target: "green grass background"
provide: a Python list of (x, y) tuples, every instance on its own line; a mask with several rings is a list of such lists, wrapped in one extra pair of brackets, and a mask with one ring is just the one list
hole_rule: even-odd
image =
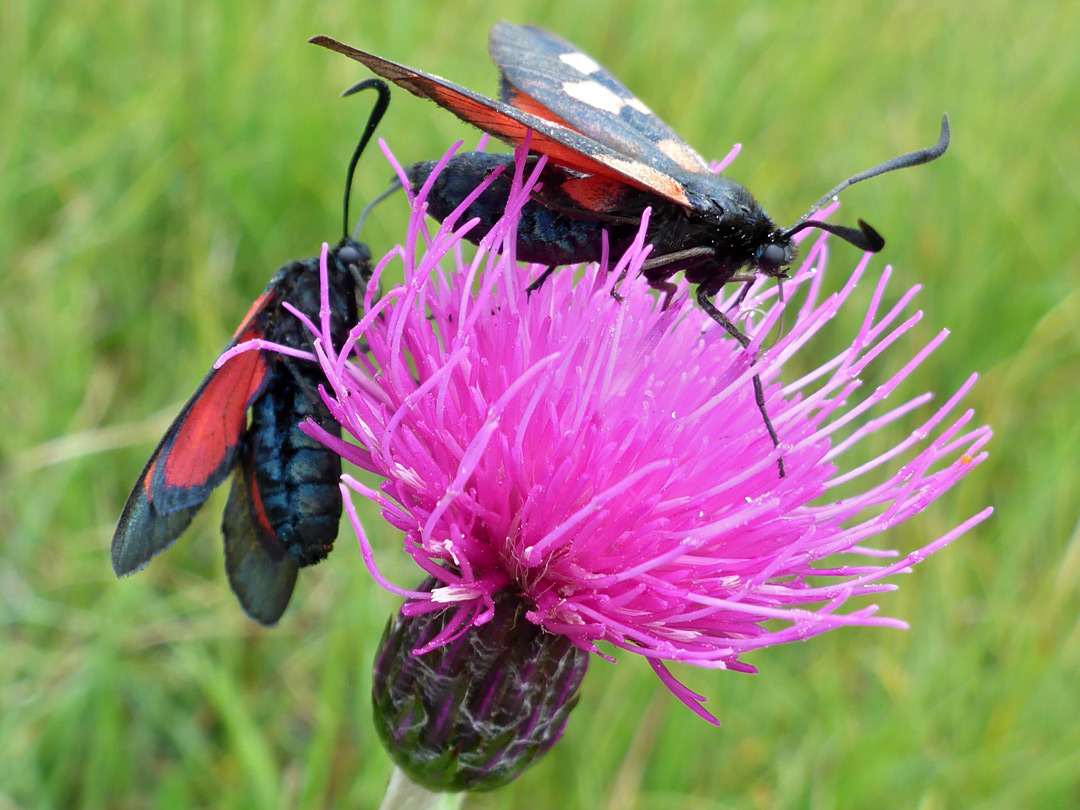
[[(864, 216), (890, 239), (883, 259), (897, 268), (890, 300), (918, 281), (927, 321), (892, 355), (894, 364), (943, 325), (953, 333), (907, 390), (949, 392), (973, 369), (984, 375), (968, 401), (996, 430), (991, 459), (931, 510), (886, 539), (890, 545), (914, 549), (990, 502), (996, 516), (901, 580), (902, 590), (880, 597), (884, 612), (910, 621), (910, 632), (853, 628), (747, 657), (759, 676), (677, 670), (723, 720), (720, 730), (699, 721), (662, 689), (641, 660), (595, 661), (564, 739), (545, 760), (505, 790), (469, 799), (475, 808), (1054, 808), (1080, 805), (1080, 667), (1078, 495), (1080, 343), (1080, 50), (1080, 6), (1074, 3), (785, 2), (314, 2), (157, 3), (39, 0), (0, 5), (0, 749), (0, 808), (366, 808), (376, 806), (391, 766), (371, 730), (368, 690), (373, 647), (396, 600), (373, 585), (347, 529), (329, 563), (305, 572), (280, 627), (263, 631), (241, 615), (223, 577), (218, 524), (225, 493), (219, 493), (178, 544), (135, 578), (114, 580), (106, 551), (123, 499), (156, 440), (275, 268), (337, 237), (344, 166), (369, 107), (336, 93), (366, 75), (361, 67), (304, 43), (321, 32), (491, 92), (495, 75), (484, 51), (487, 28), (498, 18), (537, 23), (568, 36), (598, 58), (702, 152), (719, 157), (737, 140), (747, 146), (729, 174), (748, 185), (778, 221), (789, 222), (838, 178), (891, 155), (932, 142), (942, 109), (953, 118), (954, 144), (943, 161), (859, 186), (844, 196), (843, 220)], [(455, 137), (476, 137), (432, 106), (398, 92), (382, 131), (404, 161), (433, 157)], [(395, 552), (399, 539), (365, 511), (384, 572), (404, 585), (419, 577)], [(400, 199), (375, 213), (363, 237), (383, 251), (396, 241), (405, 217)], [(357, 196), (370, 199), (390, 175), (374, 152), (361, 166)], [(854, 306), (835, 330), (839, 342), (859, 320)], [(840, 272), (856, 255), (838, 246), (832, 266)]]

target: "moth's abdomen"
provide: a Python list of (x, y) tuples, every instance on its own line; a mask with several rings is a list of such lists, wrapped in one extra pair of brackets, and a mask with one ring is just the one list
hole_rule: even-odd
[(337, 535), (342, 506), (338, 482), (341, 471), (340, 459), (335, 453), (301, 431), (299, 424), (310, 417), (334, 435), (340, 435), (340, 429), (318, 397), (316, 376), (279, 360), (274, 377), (261, 397), (252, 406), (250, 431), (252, 456), (266, 521), (282, 544), (300, 566), (312, 565), (325, 558), (332, 548)]
[[(426, 199), (429, 214), (440, 223), (493, 171), (503, 165), (503, 171), (479, 197), (470, 204), (459, 223), (476, 217), (479, 221), (465, 237), (474, 244), (485, 236), (504, 214), (510, 191), (514, 168), (512, 155), (468, 152), (453, 157), (437, 177)], [(529, 201), (522, 209), (518, 225), (516, 252), (518, 260), (549, 265), (561, 265), (600, 260), (602, 248), (602, 233), (605, 226), (592, 218), (568, 215), (536, 201)], [(406, 171), (414, 192), (419, 190), (435, 166), (434, 161), (410, 165)], [(624, 242), (623, 226), (613, 241)]]

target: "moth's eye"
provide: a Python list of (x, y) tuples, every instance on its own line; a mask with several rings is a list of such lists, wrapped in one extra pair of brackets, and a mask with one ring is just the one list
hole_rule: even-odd
[(360, 253), (356, 248), (350, 245), (344, 245), (337, 253), (338, 260), (345, 266), (354, 265), (359, 265), (362, 261)]
[(774, 269), (779, 267), (784, 264), (786, 257), (786, 252), (783, 247), (775, 244), (768, 245), (760, 252), (758, 264), (763, 269)]

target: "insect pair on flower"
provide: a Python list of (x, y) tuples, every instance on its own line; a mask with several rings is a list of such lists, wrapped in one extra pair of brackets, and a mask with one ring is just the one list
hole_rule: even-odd
[[(872, 430), (926, 402), (926, 396), (901, 404), (834, 445), (836, 433), (885, 399), (944, 338), (942, 332), (887, 381), (856, 403), (860, 372), (919, 319), (901, 314), (913, 293), (879, 313), (888, 273), (884, 273), (856, 339), (785, 393), (771, 385), (792, 473), (786, 478), (760, 379), (752, 374), (757, 413), (750, 404), (746, 355), (682, 299), (665, 310), (636, 278), (621, 304), (611, 302), (622, 269), (671, 294), (673, 274), (683, 271), (704, 311), (745, 349), (750, 343), (726, 316), (727, 307), (769, 300), (745, 290), (718, 306), (712, 299), (727, 282), (747, 283), (757, 274), (783, 279), (803, 230), (819, 227), (871, 252), (884, 242), (869, 225), (846, 229), (811, 219), (827, 200), (854, 181), (937, 158), (949, 143), (946, 120), (937, 144), (848, 178), (789, 228), (777, 228), (742, 187), (711, 173), (702, 159), (591, 58), (545, 31), (499, 24), (492, 33), (492, 53), (503, 74), (502, 101), (484, 98), (448, 82), (319, 37), (395, 82), (519, 147), (515, 158), (477, 153), (408, 166), (401, 177), (416, 193), (408, 234), (418, 236), (425, 211), (447, 222), (432, 236), (405, 240), (389, 257), (402, 260), (405, 282), (375, 303), (367, 252), (348, 238), (320, 258), (286, 266), (249, 313), (224, 356), (157, 448), (127, 504), (112, 550), (117, 573), (133, 571), (176, 538), (213, 487), (236, 467), (224, 526), (229, 579), (248, 613), (265, 624), (276, 620), (288, 599), (298, 567), (323, 558), (332, 545), (344, 490), (373, 500), (427, 578), (418, 588), (400, 588), (381, 576), (351, 499), (343, 502), (377, 582), (407, 601), (388, 624), (374, 668), (375, 724), (393, 759), (417, 782), (438, 790), (489, 789), (511, 780), (558, 740), (592, 655), (614, 648), (643, 655), (666, 686), (699, 716), (717, 721), (666, 667), (668, 662), (752, 672), (740, 655), (847, 625), (904, 626), (867, 605), (842, 614), (845, 601), (891, 588), (882, 579), (907, 568), (988, 516), (988, 509), (906, 557), (879, 565), (866, 539), (917, 514), (982, 461), (989, 428), (968, 428), (971, 411), (944, 422), (974, 382), (973, 376), (904, 441), (852, 470), (840, 471), (835, 459)], [(866, 267), (860, 265), (839, 293), (817, 301), (826, 249), (822, 238), (790, 281), (806, 300), (791, 331), (758, 367), (767, 381), (836, 314)], [(286, 464), (292, 495), (315, 483), (329, 509), (313, 511), (294, 498), (284, 517), (332, 517), (333, 530), (295, 541), (269, 517), (275, 450), (328, 452), (329, 463), (308, 479)], [(860, 493), (822, 504), (824, 493), (916, 446), (907, 463)], [(340, 457), (381, 478), (377, 490), (340, 471)], [(229, 415), (231, 430), (200, 440), (197, 429), (212, 425), (215, 408)], [(526, 288), (514, 255), (550, 268)], [(462, 237), (479, 242), (477, 261), (467, 266), (456, 249)], [(587, 262), (579, 280), (549, 270), (572, 262)], [(385, 84), (381, 96), (354, 161), (385, 108)], [(284, 298), (308, 323), (285, 325)], [(861, 565), (831, 562), (839, 554), (871, 557)]]
[[(482, 130), (517, 146), (527, 139), (533, 153), (547, 158), (540, 189), (518, 214), (516, 257), (548, 266), (531, 288), (536, 290), (558, 265), (600, 261), (606, 249), (619, 256), (636, 239), (645, 209), (651, 210), (646, 238), (653, 248), (640, 273), (670, 298), (678, 271), (697, 286), (697, 300), (710, 317), (746, 349), (750, 340), (712, 300), (726, 283), (748, 283), (758, 274), (781, 279), (795, 256), (794, 235), (809, 227), (825, 230), (867, 251), (879, 251), (885, 240), (861, 219), (858, 229), (825, 223), (811, 217), (848, 185), (889, 171), (933, 160), (947, 149), (949, 132), (946, 118), (935, 146), (892, 159), (843, 181), (788, 228), (777, 227), (742, 186), (711, 171), (706, 161), (590, 56), (542, 29), (497, 23), (488, 44), (501, 76), (500, 99), (487, 98), (440, 78), (317, 36), (313, 42), (348, 55), (412, 93), (432, 100)], [(112, 546), (113, 565), (119, 575), (137, 570), (177, 538), (214, 488), (232, 473), (233, 483), (222, 526), (229, 580), (246, 612), (261, 623), (275, 623), (289, 600), (299, 568), (322, 560), (332, 548), (341, 511), (339, 458), (298, 430), (302, 419), (331, 424), (317, 391), (320, 379), (307, 361), (265, 350), (232, 355), (237, 345), (260, 341), (310, 354), (311, 336), (289, 308), (313, 320), (319, 309), (317, 263), (312, 259), (285, 265), (254, 304), (226, 348), (228, 359), (210, 372), (155, 449), (126, 504)], [(435, 162), (413, 163), (406, 172), (414, 192), (426, 186), (427, 211), (441, 221), (474, 195), (463, 215), (479, 221), (467, 238), (480, 241), (502, 216), (511, 188), (511, 156), (470, 152), (455, 156), (432, 178)], [(329, 299), (334, 341), (339, 345), (357, 321), (356, 296), (364, 293), (371, 272), (367, 247), (346, 236), (331, 253)], [(380, 97), (348, 170), (345, 211), (348, 220), (348, 191), (358, 158), (386, 109), (388, 92), (384, 83), (371, 79), (357, 87), (376, 87)], [(774, 447), (781, 443), (767, 411), (761, 378), (752, 376), (756, 404)], [(782, 454), (776, 468), (785, 476)]]

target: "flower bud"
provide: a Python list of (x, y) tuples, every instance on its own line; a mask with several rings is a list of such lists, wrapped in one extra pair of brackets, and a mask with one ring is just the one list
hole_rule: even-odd
[[(518, 592), (508, 589), (494, 595), (494, 613), (489, 622), (471, 626), (455, 638), (420, 655), (412, 653), (445, 631), (458, 612), (450, 608), (407, 617), (399, 611), (389, 622), (376, 657), (373, 688), (374, 721), (381, 740), (397, 765), (416, 783), (433, 791), (491, 790), (512, 781), (556, 742), (577, 699), (590, 657), (563, 635), (551, 634), (526, 619), (529, 607)], [(429, 590), (439, 584), (431, 578), (420, 589)]]

